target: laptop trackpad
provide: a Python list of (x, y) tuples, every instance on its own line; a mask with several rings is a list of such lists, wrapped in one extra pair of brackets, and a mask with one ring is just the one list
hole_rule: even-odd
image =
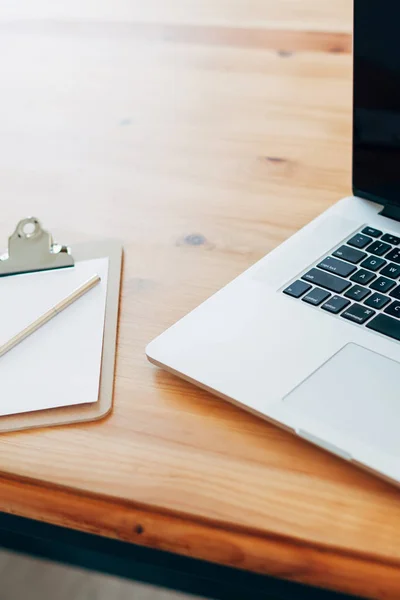
[(291, 409), (312, 420), (328, 426), (363, 443), (395, 456), (400, 456), (400, 396), (399, 392), (400, 374), (400, 363), (352, 343), (345, 346), (284, 398), (285, 404), (289, 404)]

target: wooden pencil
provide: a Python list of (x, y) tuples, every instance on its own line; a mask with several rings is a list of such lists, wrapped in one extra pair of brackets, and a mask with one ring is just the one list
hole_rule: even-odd
[(100, 276), (94, 275), (83, 284), (76, 289), (69, 295), (58, 303), (21, 331), (4, 344), (0, 346), (0, 357), (8, 352), (17, 345), (24, 340), (57, 315), (64, 310), (98, 284), (101, 280)]

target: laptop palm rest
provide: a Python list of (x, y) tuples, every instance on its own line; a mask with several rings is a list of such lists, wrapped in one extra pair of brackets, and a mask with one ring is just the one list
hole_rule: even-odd
[(350, 343), (333, 356), (284, 398), (286, 406), (304, 418), (309, 417), (315, 423), (328, 426), (338, 432), (368, 446), (396, 457), (400, 456), (400, 364), (363, 347)]

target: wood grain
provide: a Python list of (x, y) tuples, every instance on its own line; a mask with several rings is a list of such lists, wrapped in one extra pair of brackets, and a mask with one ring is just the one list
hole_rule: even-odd
[(302, 583), (315, 585), (317, 572), (319, 586), (351, 592), (356, 588), (359, 594), (369, 598), (396, 597), (400, 577), (397, 564), (362, 558), (352, 553), (334, 549), (322, 549), (304, 542), (258, 532), (244, 531), (233, 523), (228, 527), (221, 527), (220, 523), (185, 518), (162, 511), (148, 510), (122, 502), (98, 497), (81, 497), (74, 492), (57, 489), (44, 489), (34, 484), (9, 481), (2, 488), (4, 506), (19, 514), (28, 512), (38, 520), (43, 520), (43, 512), (47, 513), (45, 520), (61, 526), (101, 535), (171, 552), (228, 565), (236, 568), (249, 570), (282, 578), (290, 578)]
[[(261, 572), (375, 598), (394, 599), (400, 596), (400, 515), (399, 492), (348, 465), (147, 364), (143, 351), (147, 342), (350, 190), (351, 68), (349, 37), (351, 30), (351, 0), (302, 0), (187, 0), (64, 2), (37, 1), (34, 6), (27, 1), (0, 6), (0, 35), (2, 98), (0, 121), (0, 173), (3, 201), (0, 219), (0, 238), (4, 240), (20, 217), (35, 213), (61, 242), (86, 241), (106, 236), (122, 238), (125, 250), (114, 413), (101, 423), (6, 435), (0, 437), (0, 509), (6, 511)], [(140, 521), (146, 534), (138, 536), (133, 528)]]

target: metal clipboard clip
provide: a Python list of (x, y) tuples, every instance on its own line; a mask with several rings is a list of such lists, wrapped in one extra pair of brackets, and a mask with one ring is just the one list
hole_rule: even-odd
[(54, 243), (51, 234), (43, 229), (38, 219), (34, 217), (30, 217), (22, 220), (18, 223), (15, 230), (8, 240), (8, 252), (0, 257), (0, 277), (12, 275), (74, 266), (74, 260), (70, 253), (70, 249), (66, 246), (59, 245)]

